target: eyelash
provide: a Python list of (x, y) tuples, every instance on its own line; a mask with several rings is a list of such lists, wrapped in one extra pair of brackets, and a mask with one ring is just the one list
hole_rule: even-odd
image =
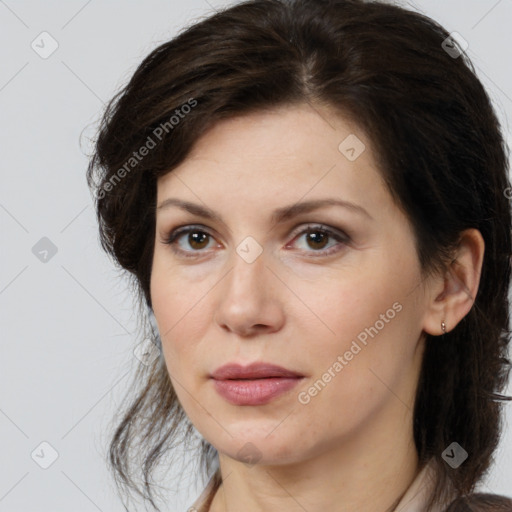
[[(205, 234), (210, 237), (215, 238), (211, 234), (206, 231), (200, 226), (193, 226), (178, 228), (171, 232), (162, 242), (165, 244), (170, 246), (172, 251), (177, 254), (182, 255), (187, 258), (197, 258), (203, 251), (199, 250), (193, 251), (184, 251), (178, 248), (176, 242), (179, 240), (180, 236), (193, 232)], [(343, 232), (334, 231), (325, 226), (316, 224), (307, 226), (306, 228), (293, 235), (293, 239), (304, 234), (315, 233), (320, 233), (334, 239), (344, 245), (348, 244), (351, 240), (351, 238)], [(324, 257), (335, 253), (342, 250), (334, 246), (326, 250), (313, 251), (305, 251), (315, 253), (318, 255), (312, 257)], [(187, 254), (191, 252), (194, 254)]]

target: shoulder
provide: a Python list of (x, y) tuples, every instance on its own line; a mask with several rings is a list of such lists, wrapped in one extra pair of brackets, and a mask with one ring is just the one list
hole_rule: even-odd
[(512, 499), (508, 497), (501, 495), (486, 493), (473, 493), (456, 499), (446, 508), (445, 512), (512, 512)]

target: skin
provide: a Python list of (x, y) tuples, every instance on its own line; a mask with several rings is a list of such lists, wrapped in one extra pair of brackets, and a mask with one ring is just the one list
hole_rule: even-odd
[[(425, 332), (441, 336), (441, 320), (449, 332), (470, 310), (477, 292), (485, 242), (477, 230), (465, 231), (451, 268), (442, 276), (422, 277), (409, 221), (394, 203), (380, 175), (370, 141), (359, 127), (323, 108), (297, 104), (222, 121), (201, 137), (187, 160), (157, 182), (157, 205), (172, 196), (214, 209), (225, 223), (202, 218), (174, 206), (158, 209), (150, 293), (169, 375), (183, 409), (202, 436), (218, 450), (223, 482), (209, 510), (215, 512), (309, 511), (382, 512), (392, 508), (420, 471), (412, 426), (414, 401), (425, 342)], [(217, 393), (208, 374), (229, 361), (244, 364), (264, 360), (304, 374), (298, 386), (263, 406), (233, 406)], [(359, 350), (307, 404), (298, 400), (347, 351), (360, 332), (374, 325), (397, 302), (403, 307)], [(366, 209), (368, 216), (337, 206), (328, 206), (273, 225), (269, 215), (276, 208), (326, 196), (350, 201)], [(196, 241), (182, 234), (176, 246), (196, 257), (177, 255), (164, 240), (176, 227), (199, 224), (207, 236)], [(339, 242), (333, 237), (310, 239), (302, 230), (314, 223), (350, 235), (350, 242)], [(352, 162), (337, 147), (349, 134), (355, 134), (367, 148)], [(250, 235), (264, 251), (250, 264), (235, 250)], [(250, 441), (258, 461), (250, 465), (239, 450)], [(339, 250), (330, 255), (318, 256), (332, 248)]]

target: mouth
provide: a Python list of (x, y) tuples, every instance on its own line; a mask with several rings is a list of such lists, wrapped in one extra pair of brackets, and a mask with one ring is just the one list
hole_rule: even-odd
[(267, 403), (295, 387), (303, 377), (296, 377), (292, 378), (286, 377), (268, 377), (270, 378), (247, 379), (237, 379), (213, 380), (216, 391), (225, 399), (233, 405), (262, 405)]
[(262, 405), (268, 403), (279, 396), (289, 391), (305, 377), (297, 372), (269, 363), (254, 363), (245, 367), (234, 363), (220, 367), (210, 375), (217, 393), (230, 403), (234, 405)]

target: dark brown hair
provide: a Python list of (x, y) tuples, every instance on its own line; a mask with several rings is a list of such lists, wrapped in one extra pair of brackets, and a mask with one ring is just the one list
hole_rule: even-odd
[[(503, 392), (511, 366), (506, 354), (510, 338), (508, 321), (511, 244), (511, 213), (508, 199), (507, 150), (497, 117), (468, 57), (456, 43), (445, 46), (450, 34), (430, 18), (391, 4), (359, 0), (249, 0), (197, 22), (145, 58), (125, 88), (112, 99), (105, 112), (86, 178), (95, 195), (102, 247), (130, 274), (142, 308), (151, 308), (150, 281), (155, 232), (156, 180), (182, 163), (200, 136), (222, 119), (277, 107), (305, 103), (327, 107), (357, 124), (369, 137), (381, 172), (396, 204), (404, 211), (414, 227), (417, 252), (424, 276), (446, 270), (463, 229), (477, 228), (485, 240), (485, 251), (479, 289), (471, 311), (439, 341), (428, 334), (414, 410), (414, 437), (421, 464), (433, 458), (437, 466), (435, 488), (429, 505), (440, 502), (450, 486), (460, 498), (449, 507), (450, 512), (467, 510), (471, 492), (488, 471), (501, 434)], [(161, 355), (137, 379), (141, 389), (127, 407), (110, 444), (110, 461), (118, 485), (135, 491), (153, 504), (151, 474), (165, 453), (194, 436), (193, 428), (178, 402)], [(468, 452), (468, 459), (455, 470), (441, 456), (454, 440)], [(201, 466), (207, 475), (218, 454), (205, 440), (201, 444)], [(133, 452), (141, 456), (144, 487), (139, 488), (132, 479), (140, 465), (130, 465)], [(506, 510), (476, 495), (479, 510)], [(503, 498), (511, 510), (512, 501)]]

